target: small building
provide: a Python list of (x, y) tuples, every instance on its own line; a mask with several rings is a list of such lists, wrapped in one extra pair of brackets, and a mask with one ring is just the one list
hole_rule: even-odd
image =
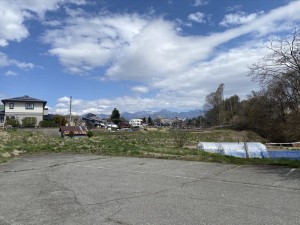
[(87, 131), (88, 131), (86, 127), (84, 126), (61, 126), (59, 130), (61, 132), (61, 136), (62, 138), (67, 136), (69, 137), (72, 133), (72, 137), (83, 137), (87, 136)]
[(40, 124), (38, 123), (43, 120), (44, 116), (48, 113), (47, 108), (45, 108), (47, 102), (39, 99), (33, 98), (27, 95), (25, 95), (25, 96), (13, 98), (5, 99), (1, 100), (4, 105), (4, 111), (0, 111), (0, 122), (5, 122), (6, 119), (15, 119), (22, 123), (22, 119), (26, 117), (35, 117), (37, 121), (36, 125)]
[(129, 122), (129, 124), (133, 127), (137, 127), (142, 126), (143, 120), (141, 119), (131, 119)]

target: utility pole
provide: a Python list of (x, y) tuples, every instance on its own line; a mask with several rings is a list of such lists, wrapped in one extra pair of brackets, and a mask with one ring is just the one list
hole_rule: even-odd
[(70, 96), (70, 107), (69, 120), (69, 126), (71, 126), (71, 114), (72, 110), (71, 112), (72, 108), (72, 96)]

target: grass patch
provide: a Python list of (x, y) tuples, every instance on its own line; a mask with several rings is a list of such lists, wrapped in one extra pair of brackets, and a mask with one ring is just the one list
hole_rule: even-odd
[(186, 146), (194, 146), (194, 149), (183, 147), (176, 147), (172, 133), (164, 131), (124, 132), (114, 132), (110, 133), (106, 132), (94, 132), (94, 136), (90, 138), (67, 138), (63, 139), (58, 137), (47, 136), (41, 133), (35, 132), (28, 132), (21, 130), (13, 130), (11, 131), (0, 131), (0, 163), (6, 162), (9, 158), (3, 158), (1, 153), (11, 153), (15, 150), (26, 152), (28, 154), (50, 152), (54, 152), (88, 154), (88, 153), (112, 156), (123, 156), (144, 157), (198, 161), (226, 163), (260, 165), (274, 165), (287, 166), (295, 168), (300, 168), (300, 161), (279, 159), (278, 160), (266, 159), (250, 159), (238, 158), (205, 152), (196, 150), (196, 146), (199, 141), (240, 141), (244, 140), (251, 141), (264, 141), (253, 132), (239, 132), (228, 130), (219, 130), (207, 132), (188, 132)]

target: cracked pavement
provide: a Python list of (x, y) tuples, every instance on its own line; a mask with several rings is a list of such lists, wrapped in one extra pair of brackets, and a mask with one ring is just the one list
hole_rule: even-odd
[(0, 165), (0, 225), (41, 224), (47, 225), (68, 224), (138, 225), (149, 224), (211, 224), (215, 225), (272, 224), (299, 224), (300, 218), (300, 169), (269, 166), (242, 166), (223, 164), (169, 160), (115, 157), (110, 157), (91, 155), (52, 154), (23, 156), (12, 162)]

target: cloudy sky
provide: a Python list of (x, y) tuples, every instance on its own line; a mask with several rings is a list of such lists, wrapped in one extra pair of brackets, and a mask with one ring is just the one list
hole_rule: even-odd
[(73, 97), (73, 112), (79, 114), (90, 112), (97, 113), (110, 113), (114, 107), (123, 112), (132, 112), (146, 110), (168, 109), (172, 111), (184, 111), (201, 108), (204, 103), (206, 95), (216, 90), (220, 83), (225, 83), (225, 97), (237, 94), (243, 99), (253, 90), (258, 90), (258, 84), (251, 82), (251, 78), (247, 76), (251, 64), (260, 60), (266, 52), (265, 44), (267, 40), (290, 33), (300, 20), (300, 0), (225, 0), (76, 0), (0, 0), (0, 99), (26, 95), (46, 101), (51, 113), (68, 114), (69, 95)]

